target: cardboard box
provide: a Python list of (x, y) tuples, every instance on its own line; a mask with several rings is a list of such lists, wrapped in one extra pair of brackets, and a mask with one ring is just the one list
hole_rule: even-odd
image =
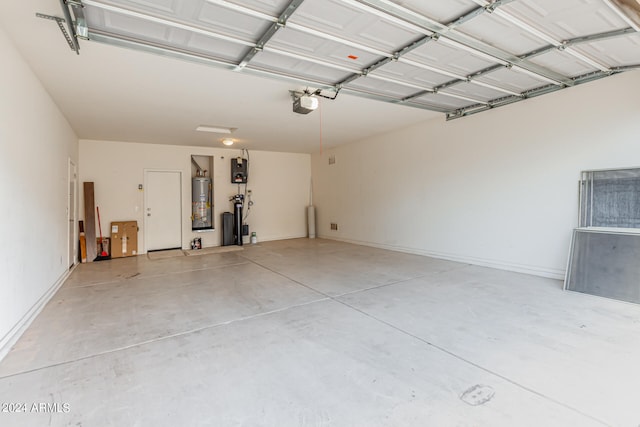
[(116, 258), (132, 256), (137, 256), (137, 240), (138, 230), (137, 221), (122, 221), (120, 222), (111, 222), (111, 258)]

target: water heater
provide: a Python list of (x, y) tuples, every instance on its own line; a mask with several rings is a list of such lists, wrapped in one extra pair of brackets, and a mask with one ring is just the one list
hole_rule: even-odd
[(192, 180), (192, 229), (209, 229), (213, 227), (212, 218), (211, 192), (212, 186), (211, 178), (205, 177), (194, 177)]

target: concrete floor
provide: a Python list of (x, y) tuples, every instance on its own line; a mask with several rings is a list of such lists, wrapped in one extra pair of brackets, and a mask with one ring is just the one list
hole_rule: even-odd
[(559, 281), (325, 240), (297, 239), (246, 246), (244, 251), (151, 260), (144, 256), (80, 265), (0, 365), (0, 404), (25, 403), (26, 412), (0, 412), (0, 426), (387, 426), (638, 426), (640, 422), (640, 306), (564, 291)]

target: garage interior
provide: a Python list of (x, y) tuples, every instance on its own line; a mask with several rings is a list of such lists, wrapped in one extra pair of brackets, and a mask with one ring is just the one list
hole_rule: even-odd
[[(329, 0), (253, 1), (38, 0), (6, 4), (0, 17), (0, 108), (2, 223), (0, 309), (0, 424), (4, 426), (77, 425), (360, 425), (364, 426), (433, 425), (638, 425), (637, 392), (640, 345), (639, 229), (640, 4), (635, 0), (461, 0), (453, 1)], [(135, 236), (118, 238), (124, 224), (133, 224)]]

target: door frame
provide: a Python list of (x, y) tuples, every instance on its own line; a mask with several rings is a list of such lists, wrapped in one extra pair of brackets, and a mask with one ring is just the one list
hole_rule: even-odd
[[(72, 269), (78, 262), (78, 250), (79, 232), (77, 224), (78, 198), (78, 185), (77, 166), (71, 158), (68, 159), (67, 208), (67, 219), (68, 229), (67, 236), (70, 246), (67, 251), (68, 257), (67, 268)], [(73, 206), (70, 206), (72, 201), (71, 198), (71, 194), (73, 194)]]
[(143, 180), (143, 189), (144, 193), (143, 202), (143, 229), (144, 247), (145, 253), (148, 253), (148, 249), (147, 245), (148, 239), (147, 215), (148, 199), (148, 174), (155, 172), (163, 172), (178, 173), (180, 178), (180, 249), (183, 245), (183, 205), (184, 182), (183, 184), (183, 171), (178, 169), (145, 168), (143, 171), (144, 175)]

